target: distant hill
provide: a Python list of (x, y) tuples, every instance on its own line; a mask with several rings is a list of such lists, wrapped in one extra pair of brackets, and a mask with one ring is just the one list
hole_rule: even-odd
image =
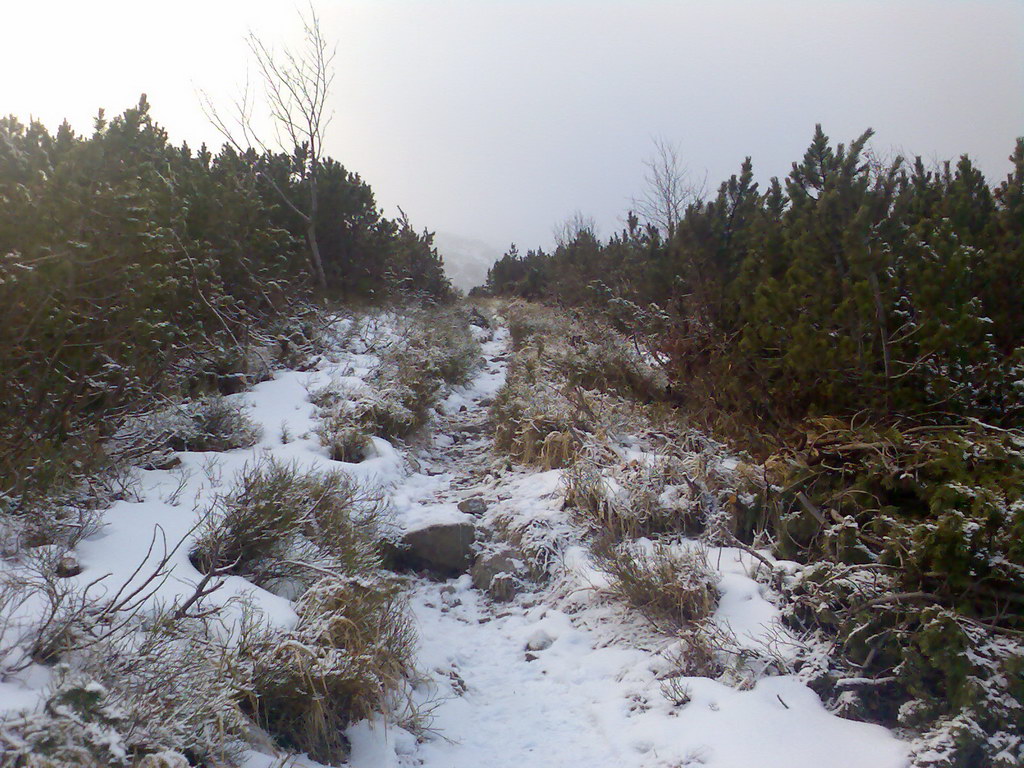
[(488, 269), (502, 254), (501, 250), (484, 242), (445, 232), (439, 232), (435, 234), (434, 243), (444, 260), (444, 267), (454, 286), (466, 291), (485, 282)]

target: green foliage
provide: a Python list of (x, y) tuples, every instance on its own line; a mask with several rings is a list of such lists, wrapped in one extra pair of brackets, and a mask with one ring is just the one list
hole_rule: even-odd
[(962, 426), (853, 428), (836, 420), (820, 420), (804, 428), (804, 447), (770, 459), (770, 480), (783, 491), (773, 494), (772, 527), (778, 538), (777, 547), (783, 555), (803, 559), (829, 558), (844, 563), (879, 563), (898, 568), (897, 586), (901, 591), (924, 592), (969, 616), (991, 618), (1022, 629), (1019, 606), (1024, 600), (1024, 565), (1020, 544), (1024, 479), (1024, 436), (973, 422)]
[[(708, 199), (690, 204), (668, 240), (632, 215), (626, 229), (600, 244), (586, 231), (548, 253), (510, 251), (489, 272), (487, 292), (561, 303), (603, 316), (668, 374), (668, 398), (685, 408), (683, 418), (707, 425), (764, 458), (764, 483), (750, 504), (742, 503), (736, 533), (749, 543), (756, 530), (773, 538), (777, 555), (811, 564), (788, 586), (791, 624), (818, 637), (835, 667), (820, 690), (840, 712), (917, 730), (921, 748), (915, 759), (920, 766), (1020, 765), (1022, 694), (1012, 671), (1020, 668), (1024, 571), (1024, 437), (1019, 430), (1024, 404), (1024, 140), (1017, 141), (1008, 178), (992, 188), (967, 156), (931, 169), (920, 160), (882, 162), (868, 151), (869, 130), (848, 144), (834, 144), (818, 126), (808, 149), (787, 177), (758, 188), (749, 160)], [(605, 517), (610, 512), (585, 472), (570, 483), (574, 503)], [(512, 326), (513, 340), (525, 346), (538, 331), (527, 323)]]
[[(602, 312), (661, 358), (679, 396), (696, 410), (717, 410), (721, 427), (738, 417), (737, 435), (751, 426), (779, 433), (806, 416), (858, 413), (974, 416), (999, 425), (1014, 424), (1024, 412), (1020, 340), (1024, 326), (1024, 248), (1022, 244), (1024, 139), (1011, 157), (1015, 171), (993, 190), (967, 157), (932, 172), (920, 161), (881, 163), (866, 153), (869, 130), (848, 145), (833, 145), (819, 126), (805, 155), (785, 180), (773, 179), (763, 193), (754, 182), (750, 158), (710, 199), (690, 204), (669, 241), (631, 217), (629, 228), (601, 243), (585, 230), (550, 254), (533, 251), (522, 257), (515, 246), (490, 269), (487, 287), (490, 293), (553, 300)], [(583, 289), (600, 281), (598, 292)]]
[(71, 676), (66, 668), (58, 668), (56, 683), (41, 715), (26, 715), (6, 721), (0, 728), (0, 747), (6, 757), (12, 760), (11, 765), (25, 764), (51, 768), (66, 766), (77, 768), (93, 768), (103, 765), (128, 765), (127, 747), (118, 731), (127, 725), (125, 713), (112, 702), (107, 690), (93, 680)]
[(613, 590), (632, 605), (654, 625), (668, 632), (676, 632), (710, 617), (718, 604), (717, 574), (708, 564), (706, 551), (700, 547), (681, 549), (655, 544), (651, 551), (644, 551), (636, 546), (615, 546), (610, 543), (593, 548), (599, 564), (612, 578)]
[[(145, 410), (156, 396), (194, 394), (212, 377), (243, 373), (246, 348), (299, 312), (309, 294), (303, 224), (282, 203), (268, 180), (287, 188), (299, 157), (222, 149), (219, 154), (169, 144), (166, 132), (153, 122), (144, 96), (138, 105), (109, 121), (99, 112), (92, 135), (79, 137), (64, 123), (53, 136), (38, 121), (25, 125), (12, 117), (0, 119), (0, 455), (0, 490), (19, 502), (75, 482), (88, 467), (96, 441), (116, 431), (126, 416)], [(409, 292), (409, 279), (415, 275), (421, 296), (434, 300), (448, 298), (451, 292), (429, 234), (416, 234), (404, 219), (395, 223), (381, 217), (369, 186), (331, 159), (324, 164), (318, 220), (330, 290), (345, 298), (377, 298)]]
[[(1024, 602), (1024, 560), (1020, 546), (1024, 487), (1024, 435), (971, 421), (966, 425), (855, 427), (833, 420), (819, 420), (805, 433), (805, 446), (769, 460), (769, 481), (782, 492), (769, 491), (778, 549), (793, 559), (817, 561), (786, 587), (788, 620), (794, 626), (842, 649), (821, 691), (848, 714), (918, 730), (918, 766), (1016, 765), (1022, 753), (1021, 731), (1024, 694), (1012, 673), (1023, 661), (1021, 606)], [(851, 688), (841, 685), (846, 677), (879, 681)]]

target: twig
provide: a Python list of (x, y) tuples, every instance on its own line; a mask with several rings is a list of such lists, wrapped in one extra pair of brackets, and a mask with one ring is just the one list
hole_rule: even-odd
[(896, 602), (913, 601), (921, 601), (935, 603), (942, 603), (941, 599), (933, 594), (922, 592), (904, 592), (885, 595), (869, 600), (854, 608), (850, 608), (852, 613), (857, 613), (872, 607), (889, 604)]

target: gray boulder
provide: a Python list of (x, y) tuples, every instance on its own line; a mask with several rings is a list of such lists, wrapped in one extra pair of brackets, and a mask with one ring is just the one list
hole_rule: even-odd
[(477, 516), (483, 515), (489, 507), (482, 497), (477, 496), (471, 498), (465, 499), (459, 502), (457, 506), (460, 511), (466, 514)]
[(405, 533), (402, 537), (396, 559), (400, 567), (418, 570), (424, 570), (438, 576), (446, 577), (463, 573), (469, 570), (473, 563), (473, 547), (476, 540), (476, 533), (474, 523), (466, 521), (462, 522), (437, 524)]
[(484, 553), (477, 557), (471, 571), (472, 580), (475, 587), (486, 592), (497, 602), (509, 602), (523, 590), (523, 565), (511, 549), (503, 548), (498, 550)]
[(58, 560), (55, 570), (56, 575), (61, 578), (70, 578), (78, 575), (84, 570), (75, 553), (67, 553)]

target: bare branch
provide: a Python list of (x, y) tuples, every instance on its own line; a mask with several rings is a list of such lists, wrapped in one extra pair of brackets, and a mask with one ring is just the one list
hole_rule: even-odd
[(248, 81), (239, 96), (233, 101), (231, 117), (222, 116), (206, 92), (199, 95), (203, 109), (210, 122), (240, 155), (255, 147), (264, 155), (280, 152), (292, 159), (298, 184), (282, 184), (267, 173), (260, 174), (290, 211), (299, 217), (305, 227), (312, 275), (321, 289), (326, 288), (326, 278), (321, 259), (315, 224), (318, 208), (318, 173), (323, 161), (323, 136), (333, 117), (327, 108), (327, 101), (334, 78), (333, 66), (337, 45), (331, 45), (324, 36), (316, 11), (310, 3), (307, 14), (300, 16), (304, 38), (298, 46), (277, 51), (252, 31), (245, 39), (262, 83), (263, 107), (270, 119), (273, 141), (262, 135), (254, 121), (255, 101)]
[(580, 235), (587, 234), (596, 240), (598, 232), (596, 223), (593, 217), (587, 216), (580, 211), (576, 211), (562, 223), (554, 227), (553, 234), (557, 246), (565, 246), (576, 240)]
[(652, 155), (643, 162), (646, 171), (644, 177), (644, 189), (641, 196), (632, 200), (637, 213), (658, 228), (667, 238), (671, 238), (688, 205), (701, 199), (704, 193), (703, 184), (696, 184), (691, 181), (689, 171), (682, 161), (677, 146), (662, 137), (655, 137), (653, 141), (654, 149)]

